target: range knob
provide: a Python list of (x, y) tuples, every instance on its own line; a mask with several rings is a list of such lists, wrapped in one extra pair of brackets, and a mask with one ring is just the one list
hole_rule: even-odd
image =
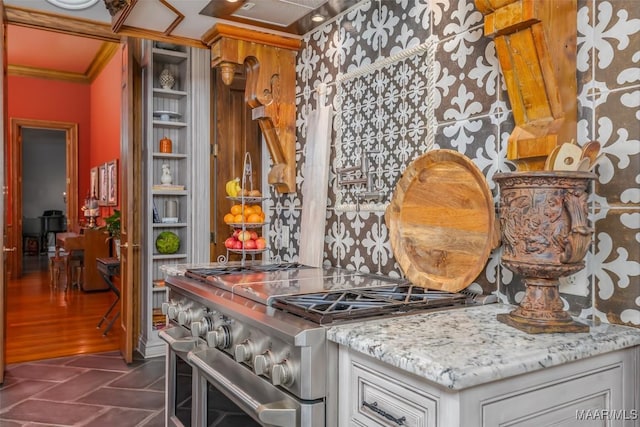
[(204, 312), (202, 308), (193, 308), (185, 310), (179, 312), (177, 319), (179, 324), (184, 326), (188, 326), (191, 322), (200, 320), (204, 316)]
[(271, 380), (274, 385), (279, 386), (290, 386), (294, 381), (292, 370), (290, 366), (287, 361), (283, 361), (276, 364), (271, 368)]
[(204, 337), (212, 328), (212, 320), (208, 317), (203, 317), (198, 321), (192, 321), (190, 325), (191, 333), (193, 337)]
[(169, 307), (173, 304), (169, 302), (163, 302), (161, 308), (162, 314), (166, 316), (168, 313)]
[(253, 361), (253, 365), (254, 371), (257, 375), (266, 375), (270, 372), (273, 361), (273, 357), (270, 351), (267, 351), (263, 353), (255, 356)]
[(181, 308), (179, 304), (170, 304), (167, 310), (167, 314), (170, 319), (175, 320), (176, 320), (179, 312), (180, 312)]
[(210, 332), (206, 333), (206, 340), (209, 347), (216, 347), (220, 349), (228, 349), (231, 345), (231, 333), (230, 329), (227, 325), (223, 325)]
[(241, 363), (251, 360), (253, 351), (253, 345), (251, 341), (247, 339), (242, 343), (235, 346), (234, 351), (234, 357), (236, 361)]

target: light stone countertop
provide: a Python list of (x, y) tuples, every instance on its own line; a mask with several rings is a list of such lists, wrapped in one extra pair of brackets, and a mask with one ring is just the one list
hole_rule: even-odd
[(610, 324), (591, 326), (589, 333), (557, 334), (527, 334), (496, 320), (496, 314), (510, 312), (515, 307), (502, 304), (484, 305), (339, 325), (328, 328), (327, 336), (329, 340), (451, 389), (461, 389), (629, 347), (640, 345), (640, 329)]

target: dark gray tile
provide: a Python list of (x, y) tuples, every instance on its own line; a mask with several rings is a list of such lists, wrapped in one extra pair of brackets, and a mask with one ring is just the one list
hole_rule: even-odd
[(135, 426), (153, 414), (153, 412), (149, 411), (131, 409), (115, 408), (111, 408), (94, 419), (90, 423), (90, 427), (110, 427), (117, 426), (121, 427), (128, 426)]
[(2, 419), (30, 421), (40, 423), (62, 425), (73, 425), (94, 417), (97, 412), (101, 410), (101, 406), (72, 403), (64, 403), (33, 399), (29, 399), (16, 405), (1, 415)]
[(97, 404), (130, 408), (154, 410), (161, 409), (164, 405), (164, 393), (155, 391), (143, 390), (129, 390), (105, 387), (99, 389), (94, 392), (79, 399), (80, 402), (92, 404)]
[(88, 356), (80, 358), (70, 362), (67, 366), (73, 366), (97, 369), (127, 372), (145, 362), (136, 360), (130, 365), (127, 365), (122, 358), (105, 357), (101, 355), (88, 355)]
[(148, 389), (153, 390), (160, 391), (164, 391), (165, 389), (165, 380), (164, 375), (163, 377), (157, 380), (153, 383), (149, 385)]
[(147, 387), (159, 379), (163, 377), (165, 366), (164, 360), (158, 360), (156, 361), (149, 361), (136, 369), (124, 375), (110, 384), (110, 387), (127, 388), (145, 388)]
[(165, 425), (165, 411), (163, 410), (161, 411), (160, 411), (150, 419), (146, 421), (141, 424), (141, 427), (164, 427)]
[(52, 365), (65, 365), (75, 360), (79, 357), (83, 357), (81, 356), (70, 356), (68, 357), (64, 357), (49, 359), (42, 360), (31, 362), (35, 364)]
[(102, 385), (107, 384), (122, 375), (122, 373), (99, 370), (91, 370), (53, 387), (35, 396), (36, 398), (58, 401), (73, 401), (97, 388)]
[(53, 382), (29, 380), (24, 380), (12, 384), (12, 385), (3, 387), (0, 391), (0, 409), (7, 408), (44, 390), (51, 387), (57, 383)]
[(15, 378), (55, 381), (63, 381), (78, 375), (86, 371), (85, 369), (63, 366), (55, 366), (27, 363), (16, 366), (10, 370), (10, 375)]

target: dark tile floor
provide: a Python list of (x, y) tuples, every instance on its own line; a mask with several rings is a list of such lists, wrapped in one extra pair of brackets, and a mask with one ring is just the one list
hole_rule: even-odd
[(164, 358), (144, 359), (137, 357), (131, 365), (126, 365), (117, 352), (108, 352), (8, 365), (5, 375), (5, 382), (0, 388), (0, 427), (77, 426), (164, 427)]

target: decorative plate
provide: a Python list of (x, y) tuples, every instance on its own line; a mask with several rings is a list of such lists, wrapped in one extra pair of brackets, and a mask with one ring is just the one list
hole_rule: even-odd
[(385, 214), (385, 220), (389, 231), (391, 245), (396, 259), (407, 277), (413, 284), (427, 288), (456, 292), (469, 286), (484, 268), (491, 251), (499, 243), (499, 233), (496, 225), (493, 197), (483, 174), (470, 159), (453, 150), (433, 150), (415, 159), (406, 169), (398, 183)]

